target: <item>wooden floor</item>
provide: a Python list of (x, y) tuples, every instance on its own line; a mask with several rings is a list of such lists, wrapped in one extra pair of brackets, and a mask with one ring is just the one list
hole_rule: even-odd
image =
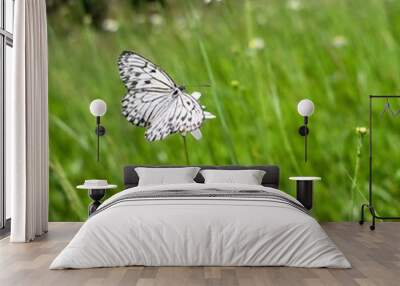
[(142, 286), (163, 285), (171, 286), (188, 285), (253, 285), (257, 286), (266, 285), (382, 285), (400, 285), (400, 223), (379, 223), (375, 232), (371, 232), (367, 225), (362, 226), (352, 223), (329, 223), (323, 224), (324, 228), (351, 262), (354, 268), (348, 270), (334, 269), (311, 269), (280, 267), (132, 267), (77, 270), (48, 270), (49, 265), (54, 258), (58, 254), (80, 227), (81, 223), (50, 223), (49, 233), (36, 241), (26, 244), (10, 244), (7, 237), (0, 241), (0, 286), (35, 285), (73, 286), (78, 285), (138, 285)]

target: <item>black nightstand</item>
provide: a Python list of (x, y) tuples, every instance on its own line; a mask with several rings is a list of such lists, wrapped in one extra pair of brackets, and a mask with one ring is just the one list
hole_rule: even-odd
[(311, 210), (313, 206), (313, 182), (321, 180), (321, 178), (319, 177), (291, 177), (288, 179), (295, 181), (296, 181), (297, 186), (296, 197), (299, 202), (301, 202), (306, 209)]
[(86, 179), (85, 184), (77, 186), (78, 189), (84, 189), (88, 190), (88, 194), (91, 199), (93, 200), (92, 202), (88, 207), (88, 213), (89, 217), (93, 212), (95, 212), (97, 209), (101, 204), (101, 200), (104, 196), (106, 192), (106, 190), (110, 189), (114, 189), (118, 186), (108, 184), (106, 180), (87, 180)]

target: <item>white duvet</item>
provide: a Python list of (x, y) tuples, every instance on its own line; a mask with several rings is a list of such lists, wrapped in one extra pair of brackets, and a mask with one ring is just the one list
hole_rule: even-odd
[[(279, 266), (351, 268), (350, 264), (341, 252), (331, 240), (314, 218), (290, 205), (254, 198), (207, 198), (158, 198), (124, 201), (111, 206), (88, 219), (65, 249), (61, 252), (51, 264), (49, 269), (105, 267), (136, 265), (155, 266)], [(104, 202), (100, 208), (108, 203), (132, 192), (175, 190), (202, 190), (211, 188), (217, 190), (262, 190), (282, 195), (295, 201), (292, 197), (278, 190), (255, 185), (209, 184), (195, 184), (188, 184), (137, 187), (126, 190), (115, 195)]]

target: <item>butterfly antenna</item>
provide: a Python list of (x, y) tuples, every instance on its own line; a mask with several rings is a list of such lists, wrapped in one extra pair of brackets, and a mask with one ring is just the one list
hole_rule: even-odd
[(197, 85), (185, 85), (185, 87), (193, 87), (191, 88), (196, 87), (211, 87), (211, 85), (209, 84), (199, 84)]

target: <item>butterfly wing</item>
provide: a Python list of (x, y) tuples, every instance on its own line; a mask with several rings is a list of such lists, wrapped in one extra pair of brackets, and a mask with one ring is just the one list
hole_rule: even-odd
[(119, 74), (128, 91), (127, 95), (122, 99), (122, 114), (134, 125), (145, 127), (149, 125), (151, 119), (155, 117), (160, 106), (170, 99), (170, 96), (176, 87), (176, 85), (170, 77), (160, 68), (155, 65), (145, 58), (133, 52), (128, 51), (124, 51), (120, 56), (118, 60)]
[(145, 134), (146, 138), (150, 141), (155, 141), (164, 139), (168, 135), (178, 132), (184, 134), (197, 130), (201, 125), (205, 118), (204, 110), (196, 100), (190, 95), (184, 92), (180, 91), (168, 104), (164, 106), (158, 116), (151, 123), (149, 128)]
[(138, 89), (151, 87), (157, 89), (173, 89), (177, 87), (173, 80), (162, 69), (151, 62), (142, 56), (133, 52), (129, 51), (123, 51), (118, 60), (118, 65), (121, 78), (128, 90), (129, 89)]

